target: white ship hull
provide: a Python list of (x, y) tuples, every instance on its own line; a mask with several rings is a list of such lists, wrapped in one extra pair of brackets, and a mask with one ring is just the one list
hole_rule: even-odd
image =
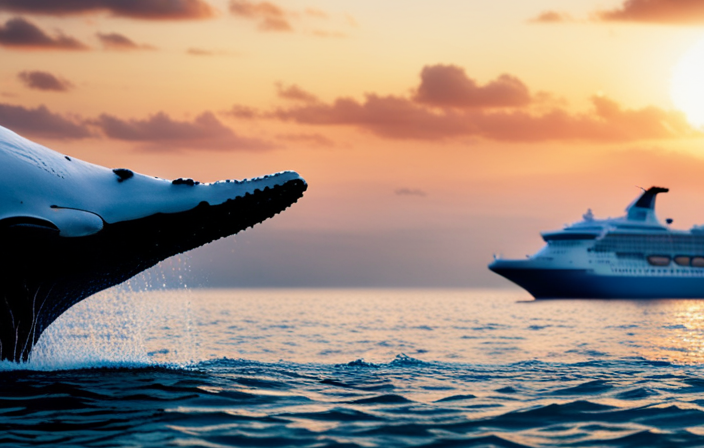
[(660, 224), (654, 213), (655, 195), (668, 190), (654, 187), (647, 191), (630, 206), (625, 217), (613, 219), (595, 220), (589, 211), (582, 221), (555, 232), (547, 232), (542, 235), (547, 244), (541, 251), (523, 260), (496, 259), (488, 268), (524, 288), (536, 298), (594, 298), (598, 299), (631, 298), (704, 298), (704, 231), (697, 227), (689, 231), (673, 230)]

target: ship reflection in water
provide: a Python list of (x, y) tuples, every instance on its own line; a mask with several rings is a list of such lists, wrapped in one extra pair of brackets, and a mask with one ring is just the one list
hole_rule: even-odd
[(695, 226), (689, 231), (671, 229), (657, 219), (654, 208), (657, 194), (669, 192), (667, 188), (651, 187), (627, 207), (625, 216), (617, 218), (595, 219), (590, 209), (581, 220), (561, 230), (541, 233), (547, 245), (534, 255), (522, 260), (495, 259), (488, 268), (524, 288), (536, 298), (704, 298), (704, 226)]

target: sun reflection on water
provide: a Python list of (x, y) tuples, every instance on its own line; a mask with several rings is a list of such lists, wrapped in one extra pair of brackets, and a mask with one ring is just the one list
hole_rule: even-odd
[(270, 362), (362, 363), (373, 368), (375, 363), (386, 363), (401, 354), (425, 361), (495, 365), (532, 361), (573, 363), (586, 361), (634, 358), (688, 365), (704, 364), (704, 300), (563, 300), (533, 301), (524, 293), (512, 291), (462, 290), (194, 290), (126, 292), (92, 298), (66, 313), (44, 336), (38, 347), (36, 360), (51, 365), (110, 362), (187, 364), (212, 359), (228, 358)]
[(704, 363), (704, 301), (696, 300), (670, 300), (660, 301), (653, 305), (657, 308), (664, 308), (657, 322), (659, 326), (646, 333), (650, 335), (649, 344), (652, 348), (652, 354), (645, 354), (646, 358), (665, 359), (676, 364), (699, 364)]

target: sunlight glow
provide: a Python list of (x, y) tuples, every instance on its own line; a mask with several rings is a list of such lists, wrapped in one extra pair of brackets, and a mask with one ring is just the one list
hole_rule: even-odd
[(674, 103), (677, 108), (686, 114), (688, 120), (692, 125), (700, 128), (704, 126), (704, 39), (700, 41), (683, 56), (674, 68), (671, 84), (671, 96)]

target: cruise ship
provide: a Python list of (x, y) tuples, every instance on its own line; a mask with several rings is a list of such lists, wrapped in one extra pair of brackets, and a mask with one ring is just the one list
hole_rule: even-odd
[(497, 258), (489, 265), (489, 269), (522, 287), (537, 299), (566, 298), (594, 298), (601, 299), (624, 298), (704, 298), (704, 226), (694, 226), (690, 231), (669, 229), (672, 220), (668, 219), (664, 226), (654, 213), (657, 194), (669, 192), (668, 188), (652, 187), (645, 191), (626, 208), (626, 215), (618, 218), (596, 219), (590, 209), (583, 215), (583, 219), (560, 230), (541, 233), (546, 244), (537, 254), (518, 260)]

